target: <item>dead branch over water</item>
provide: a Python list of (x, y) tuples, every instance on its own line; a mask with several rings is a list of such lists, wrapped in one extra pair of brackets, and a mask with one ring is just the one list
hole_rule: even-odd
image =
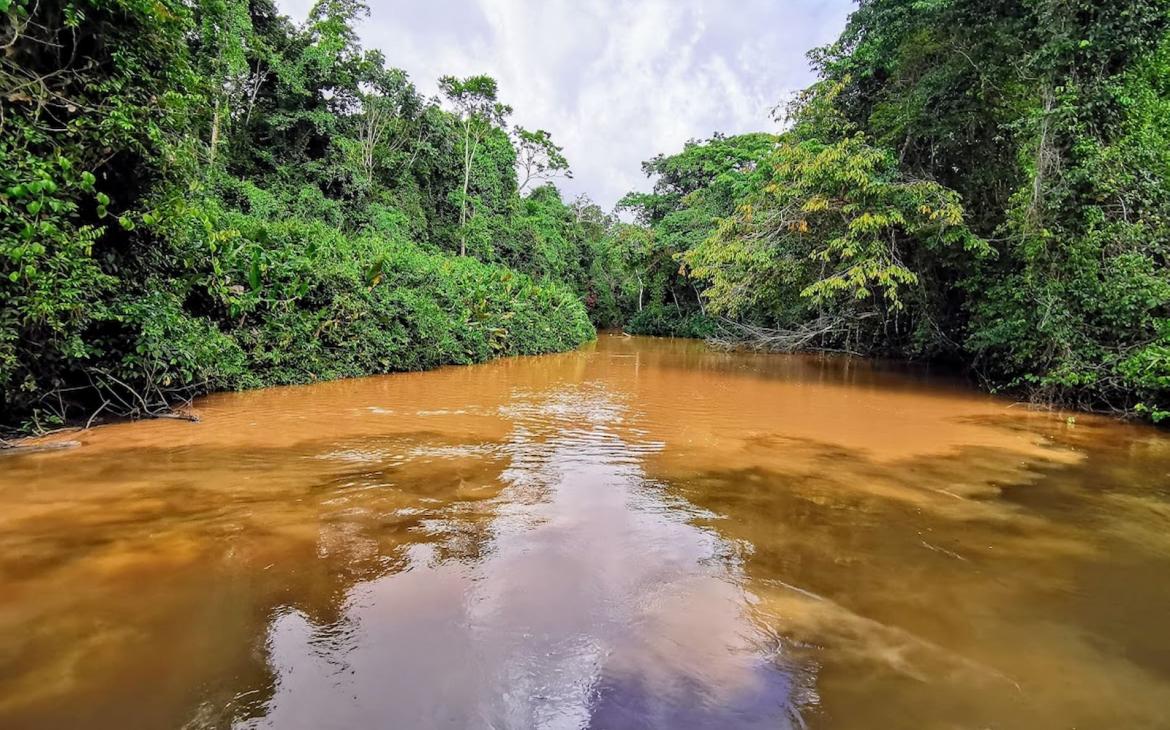
[(712, 346), (722, 349), (743, 349), (764, 352), (792, 353), (806, 351), (840, 353), (858, 356), (863, 354), (856, 345), (861, 323), (878, 315), (872, 313), (850, 315), (825, 315), (792, 328), (784, 329), (770, 328), (721, 319), (719, 332), (707, 340)]
[[(41, 407), (27, 426), (28, 437), (38, 439), (60, 433), (85, 430), (108, 422), (165, 419), (199, 422), (201, 418), (190, 411), (195, 396), (207, 392), (209, 386), (206, 382), (175, 388), (161, 386), (153, 377), (146, 383), (137, 387), (105, 370), (94, 369), (86, 373), (90, 385), (70, 388), (59, 388), (45, 394), (39, 401)], [(80, 445), (74, 441), (43, 444), (25, 444), (24, 439), (0, 437), (0, 453), (40, 451), (65, 448)], [(79, 417), (76, 410), (80, 407), (85, 409)], [(59, 424), (71, 424), (64, 427)]]

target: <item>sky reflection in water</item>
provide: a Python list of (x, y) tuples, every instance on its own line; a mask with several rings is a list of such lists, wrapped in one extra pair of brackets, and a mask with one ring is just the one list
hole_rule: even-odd
[(327, 727), (684, 728), (1158, 727), (1170, 702), (1170, 591), (1164, 578), (1170, 565), (1170, 448), (1164, 434), (1084, 416), (1074, 428), (1057, 416), (1030, 412), (927, 375), (847, 361), (714, 353), (697, 344), (605, 336), (582, 352), (457, 369), (210, 397), (199, 404), (205, 422), (125, 424), (82, 434), (83, 449), (7, 458), (0, 480), (0, 718), (2, 727)]

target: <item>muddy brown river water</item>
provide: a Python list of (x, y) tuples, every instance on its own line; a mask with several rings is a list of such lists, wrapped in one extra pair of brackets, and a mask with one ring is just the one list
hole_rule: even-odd
[(918, 372), (847, 360), (712, 352), (697, 343), (604, 336), (579, 352), (476, 366), (210, 397), (196, 403), (202, 423), (163, 421), (108, 426), (73, 436), (80, 449), (0, 457), (0, 728), (305, 728), (577, 728), (1170, 729), (1170, 435), (1092, 417), (1039, 413)]

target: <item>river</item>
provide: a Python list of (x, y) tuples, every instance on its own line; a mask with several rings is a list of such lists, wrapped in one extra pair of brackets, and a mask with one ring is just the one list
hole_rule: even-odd
[(844, 359), (714, 352), (699, 343), (604, 335), (578, 352), (456, 368), (207, 397), (194, 404), (202, 422), (159, 421), (119, 424), (70, 435), (81, 448), (0, 457), (0, 728), (25, 728), (656, 728), (1041, 729), (1170, 727), (1170, 437), (1153, 429), (1035, 411), (919, 370)]

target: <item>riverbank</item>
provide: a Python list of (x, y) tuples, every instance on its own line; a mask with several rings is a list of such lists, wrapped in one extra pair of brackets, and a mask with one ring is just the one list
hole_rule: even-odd
[(46, 384), (30, 392), (6, 389), (0, 399), (7, 432), (37, 433), (70, 425), (91, 425), (105, 420), (147, 418), (173, 414), (173, 407), (205, 393), (320, 381), (476, 363), (503, 356), (570, 350), (596, 336), (584, 305), (569, 288), (560, 283), (540, 282), (501, 266), (425, 250), (408, 243), (371, 235), (348, 237), (320, 223), (266, 225), (268, 241), (277, 237), (290, 247), (312, 239), (317, 245), (285, 261), (299, 271), (295, 288), (284, 282), (287, 275), (272, 264), (255, 290), (240, 295), (235, 317), (195, 313), (165, 286), (137, 295), (129, 305), (134, 314), (124, 340), (94, 339), (94, 346), (105, 345), (106, 357), (91, 357), (54, 364), (33, 360), (26, 363), (32, 381)]

